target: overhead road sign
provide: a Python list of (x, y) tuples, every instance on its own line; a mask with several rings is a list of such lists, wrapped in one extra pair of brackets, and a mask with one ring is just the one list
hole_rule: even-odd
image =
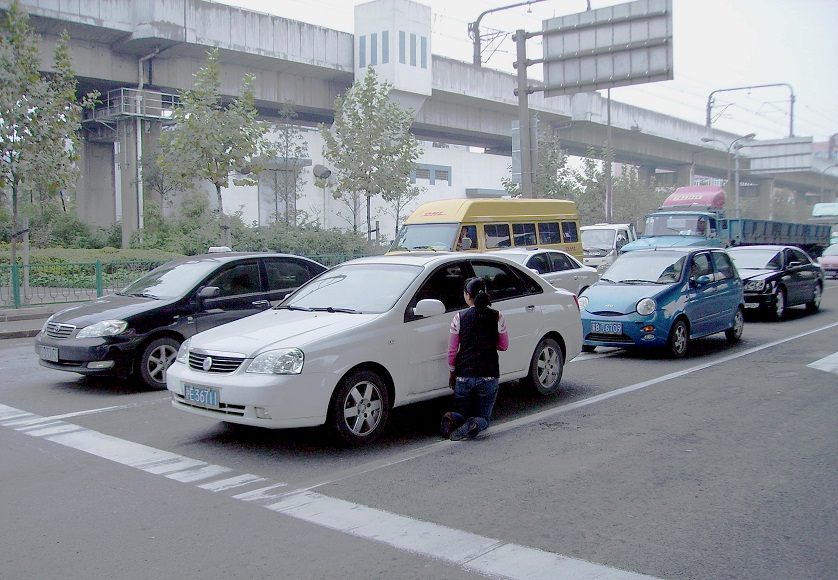
[(543, 59), (545, 84), (543, 90), (548, 97), (673, 79), (672, 18), (672, 0), (639, 0), (632, 2), (551, 19), (543, 21)]

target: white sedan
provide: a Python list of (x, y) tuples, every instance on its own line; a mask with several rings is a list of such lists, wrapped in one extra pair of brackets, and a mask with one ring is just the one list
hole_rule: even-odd
[(584, 265), (572, 256), (562, 251), (550, 249), (528, 248), (520, 247), (493, 251), (489, 254), (497, 254), (513, 260), (536, 272), (555, 287), (565, 289), (578, 295), (598, 281), (600, 276), (596, 268)]
[(582, 335), (580, 314), (575, 294), (554, 287), (511, 260), (478, 254), (424, 252), (363, 258), (343, 263), (315, 278), (272, 309), (198, 334), (184, 342), (166, 375), (175, 408), (222, 421), (269, 428), (289, 428), (327, 424), (343, 441), (355, 446), (371, 442), (381, 434), (393, 407), (451, 394), (448, 384), (447, 347), (452, 314), (464, 307), (463, 281), (478, 275), (486, 280), (494, 305), (506, 318), (510, 341), (508, 350), (500, 353), (501, 382), (522, 379), (543, 395), (558, 392), (564, 364), (581, 352)]

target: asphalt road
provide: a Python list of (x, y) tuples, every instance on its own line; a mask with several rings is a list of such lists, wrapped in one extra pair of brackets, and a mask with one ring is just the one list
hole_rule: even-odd
[(614, 350), (582, 355), (566, 366), (563, 393), (547, 398), (530, 395), (514, 384), (502, 387), (492, 427), (474, 441), (448, 442), (434, 435), (445, 400), (395, 410), (387, 437), (367, 449), (336, 447), (320, 429), (269, 431), (230, 426), (174, 411), (166, 394), (126, 382), (87, 379), (38, 367), (30, 338), (0, 341), (0, 500), (4, 533), (0, 548), (0, 579), (222, 578), (526, 578), (838, 578), (838, 282), (828, 281), (821, 312), (812, 316), (793, 308), (789, 320), (778, 323), (747, 319), (742, 342), (730, 347), (722, 335), (696, 341), (687, 359), (674, 361), (655, 355)]

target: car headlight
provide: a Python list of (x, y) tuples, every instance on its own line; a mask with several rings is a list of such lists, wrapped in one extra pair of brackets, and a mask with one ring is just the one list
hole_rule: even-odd
[(765, 280), (751, 280), (746, 283), (744, 288), (746, 291), (757, 292), (761, 292), (765, 290), (766, 284)]
[(176, 358), (176, 362), (184, 364), (188, 364), (188, 354), (189, 346), (191, 342), (191, 337), (183, 342), (179, 348)]
[(275, 374), (300, 374), (302, 370), (304, 362), (304, 354), (300, 349), (296, 348), (285, 349), (270, 351), (261, 354), (256, 357), (247, 369), (246, 373)]
[(80, 330), (76, 336), (78, 338), (89, 338), (98, 337), (115, 336), (125, 331), (128, 326), (127, 322), (123, 320), (105, 320), (85, 327)]
[(588, 298), (584, 296), (579, 296), (578, 299), (578, 305), (580, 309), (581, 310), (585, 310), (588, 304)]
[(648, 315), (653, 313), (656, 309), (656, 303), (654, 299), (650, 298), (644, 298), (637, 303), (636, 308), (637, 313), (641, 315)]

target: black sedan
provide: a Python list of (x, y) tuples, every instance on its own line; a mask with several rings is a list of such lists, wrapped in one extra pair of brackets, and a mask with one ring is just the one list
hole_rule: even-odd
[(213, 253), (174, 260), (162, 265), (143, 276), (118, 293), (67, 308), (50, 317), (34, 341), (40, 365), (53, 369), (89, 375), (105, 375), (125, 378), (136, 374), (148, 385), (157, 389), (166, 389), (166, 370), (172, 363), (182, 342), (196, 333), (265, 310), (311, 278), (326, 270), (325, 266), (304, 257), (273, 253)]
[(762, 245), (733, 247), (727, 250), (735, 264), (745, 285), (745, 308), (758, 309), (767, 313), (776, 320), (782, 320), (788, 307), (804, 304), (808, 312), (819, 311), (824, 283), (823, 269), (804, 251), (794, 246)]

